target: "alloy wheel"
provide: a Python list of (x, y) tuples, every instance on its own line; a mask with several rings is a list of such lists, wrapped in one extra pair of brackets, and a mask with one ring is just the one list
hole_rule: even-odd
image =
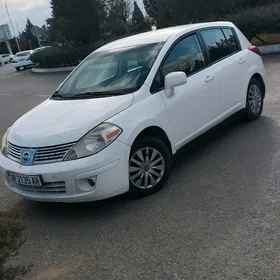
[(262, 96), (261, 91), (258, 85), (254, 84), (252, 84), (249, 90), (248, 98), (249, 106), (251, 110), (254, 114), (258, 114), (260, 112), (262, 103)]
[(134, 154), (131, 158), (129, 164), (129, 177), (131, 182), (136, 188), (143, 189), (148, 189), (152, 188), (158, 184), (161, 180), (164, 175), (165, 169), (165, 161), (163, 156), (157, 149), (149, 147), (144, 148), (140, 149), (136, 152)]

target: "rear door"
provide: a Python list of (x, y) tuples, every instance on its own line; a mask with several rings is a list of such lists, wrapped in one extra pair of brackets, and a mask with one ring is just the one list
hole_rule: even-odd
[(156, 94), (161, 94), (167, 109), (169, 119), (173, 137), (177, 149), (181, 147), (193, 137), (193, 136), (221, 113), (221, 99), (219, 87), (211, 70), (207, 66), (207, 61), (202, 47), (196, 32), (185, 36), (176, 42), (169, 51), (153, 84), (162, 84), (161, 79), (171, 72), (184, 71), (188, 78), (187, 84), (174, 88), (175, 95), (169, 98), (165, 95), (164, 88), (158, 91), (158, 87), (155, 87)]
[(219, 84), (221, 94), (222, 112), (229, 110), (239, 106), (244, 100), (244, 94), (246, 94), (247, 87), (246, 82), (246, 76), (245, 72), (247, 68), (247, 62), (242, 51), (237, 37), (233, 28), (229, 27), (209, 28), (201, 31), (200, 34), (207, 47), (210, 64), (209, 66), (215, 74), (215, 78)]

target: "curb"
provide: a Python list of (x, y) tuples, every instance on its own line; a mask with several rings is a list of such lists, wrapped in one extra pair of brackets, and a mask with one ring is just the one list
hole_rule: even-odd
[(76, 66), (65, 67), (55, 68), (50, 68), (46, 69), (36, 68), (36, 66), (32, 68), (32, 72), (35, 73), (55, 73), (66, 72), (70, 72), (76, 68)]
[(262, 55), (264, 55), (275, 54), (280, 53), (280, 44), (273, 44), (275, 45), (270, 45), (260, 46), (258, 47)]

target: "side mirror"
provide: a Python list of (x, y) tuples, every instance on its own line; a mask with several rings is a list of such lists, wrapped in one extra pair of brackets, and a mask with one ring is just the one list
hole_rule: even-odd
[(174, 94), (174, 88), (185, 84), (187, 83), (187, 77), (185, 73), (181, 71), (176, 71), (178, 72), (172, 72), (165, 76), (165, 93), (168, 98), (172, 97)]

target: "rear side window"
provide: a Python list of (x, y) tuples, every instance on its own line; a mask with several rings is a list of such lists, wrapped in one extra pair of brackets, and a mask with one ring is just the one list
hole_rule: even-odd
[(231, 54), (231, 51), (226, 39), (221, 29), (208, 29), (200, 32), (206, 45), (208, 49), (211, 63), (215, 62)]
[(232, 29), (228, 28), (226, 28), (222, 29), (222, 30), (224, 34), (230, 49), (231, 53), (232, 53), (236, 52), (240, 50), (239, 44), (235, 34), (233, 33)]
[(164, 76), (172, 72), (177, 71), (181, 71), (185, 72), (187, 76), (196, 72), (205, 67), (205, 62), (203, 53), (198, 40), (197, 35), (194, 34), (187, 37), (178, 42), (171, 51), (167, 58), (162, 67), (162, 72)]

